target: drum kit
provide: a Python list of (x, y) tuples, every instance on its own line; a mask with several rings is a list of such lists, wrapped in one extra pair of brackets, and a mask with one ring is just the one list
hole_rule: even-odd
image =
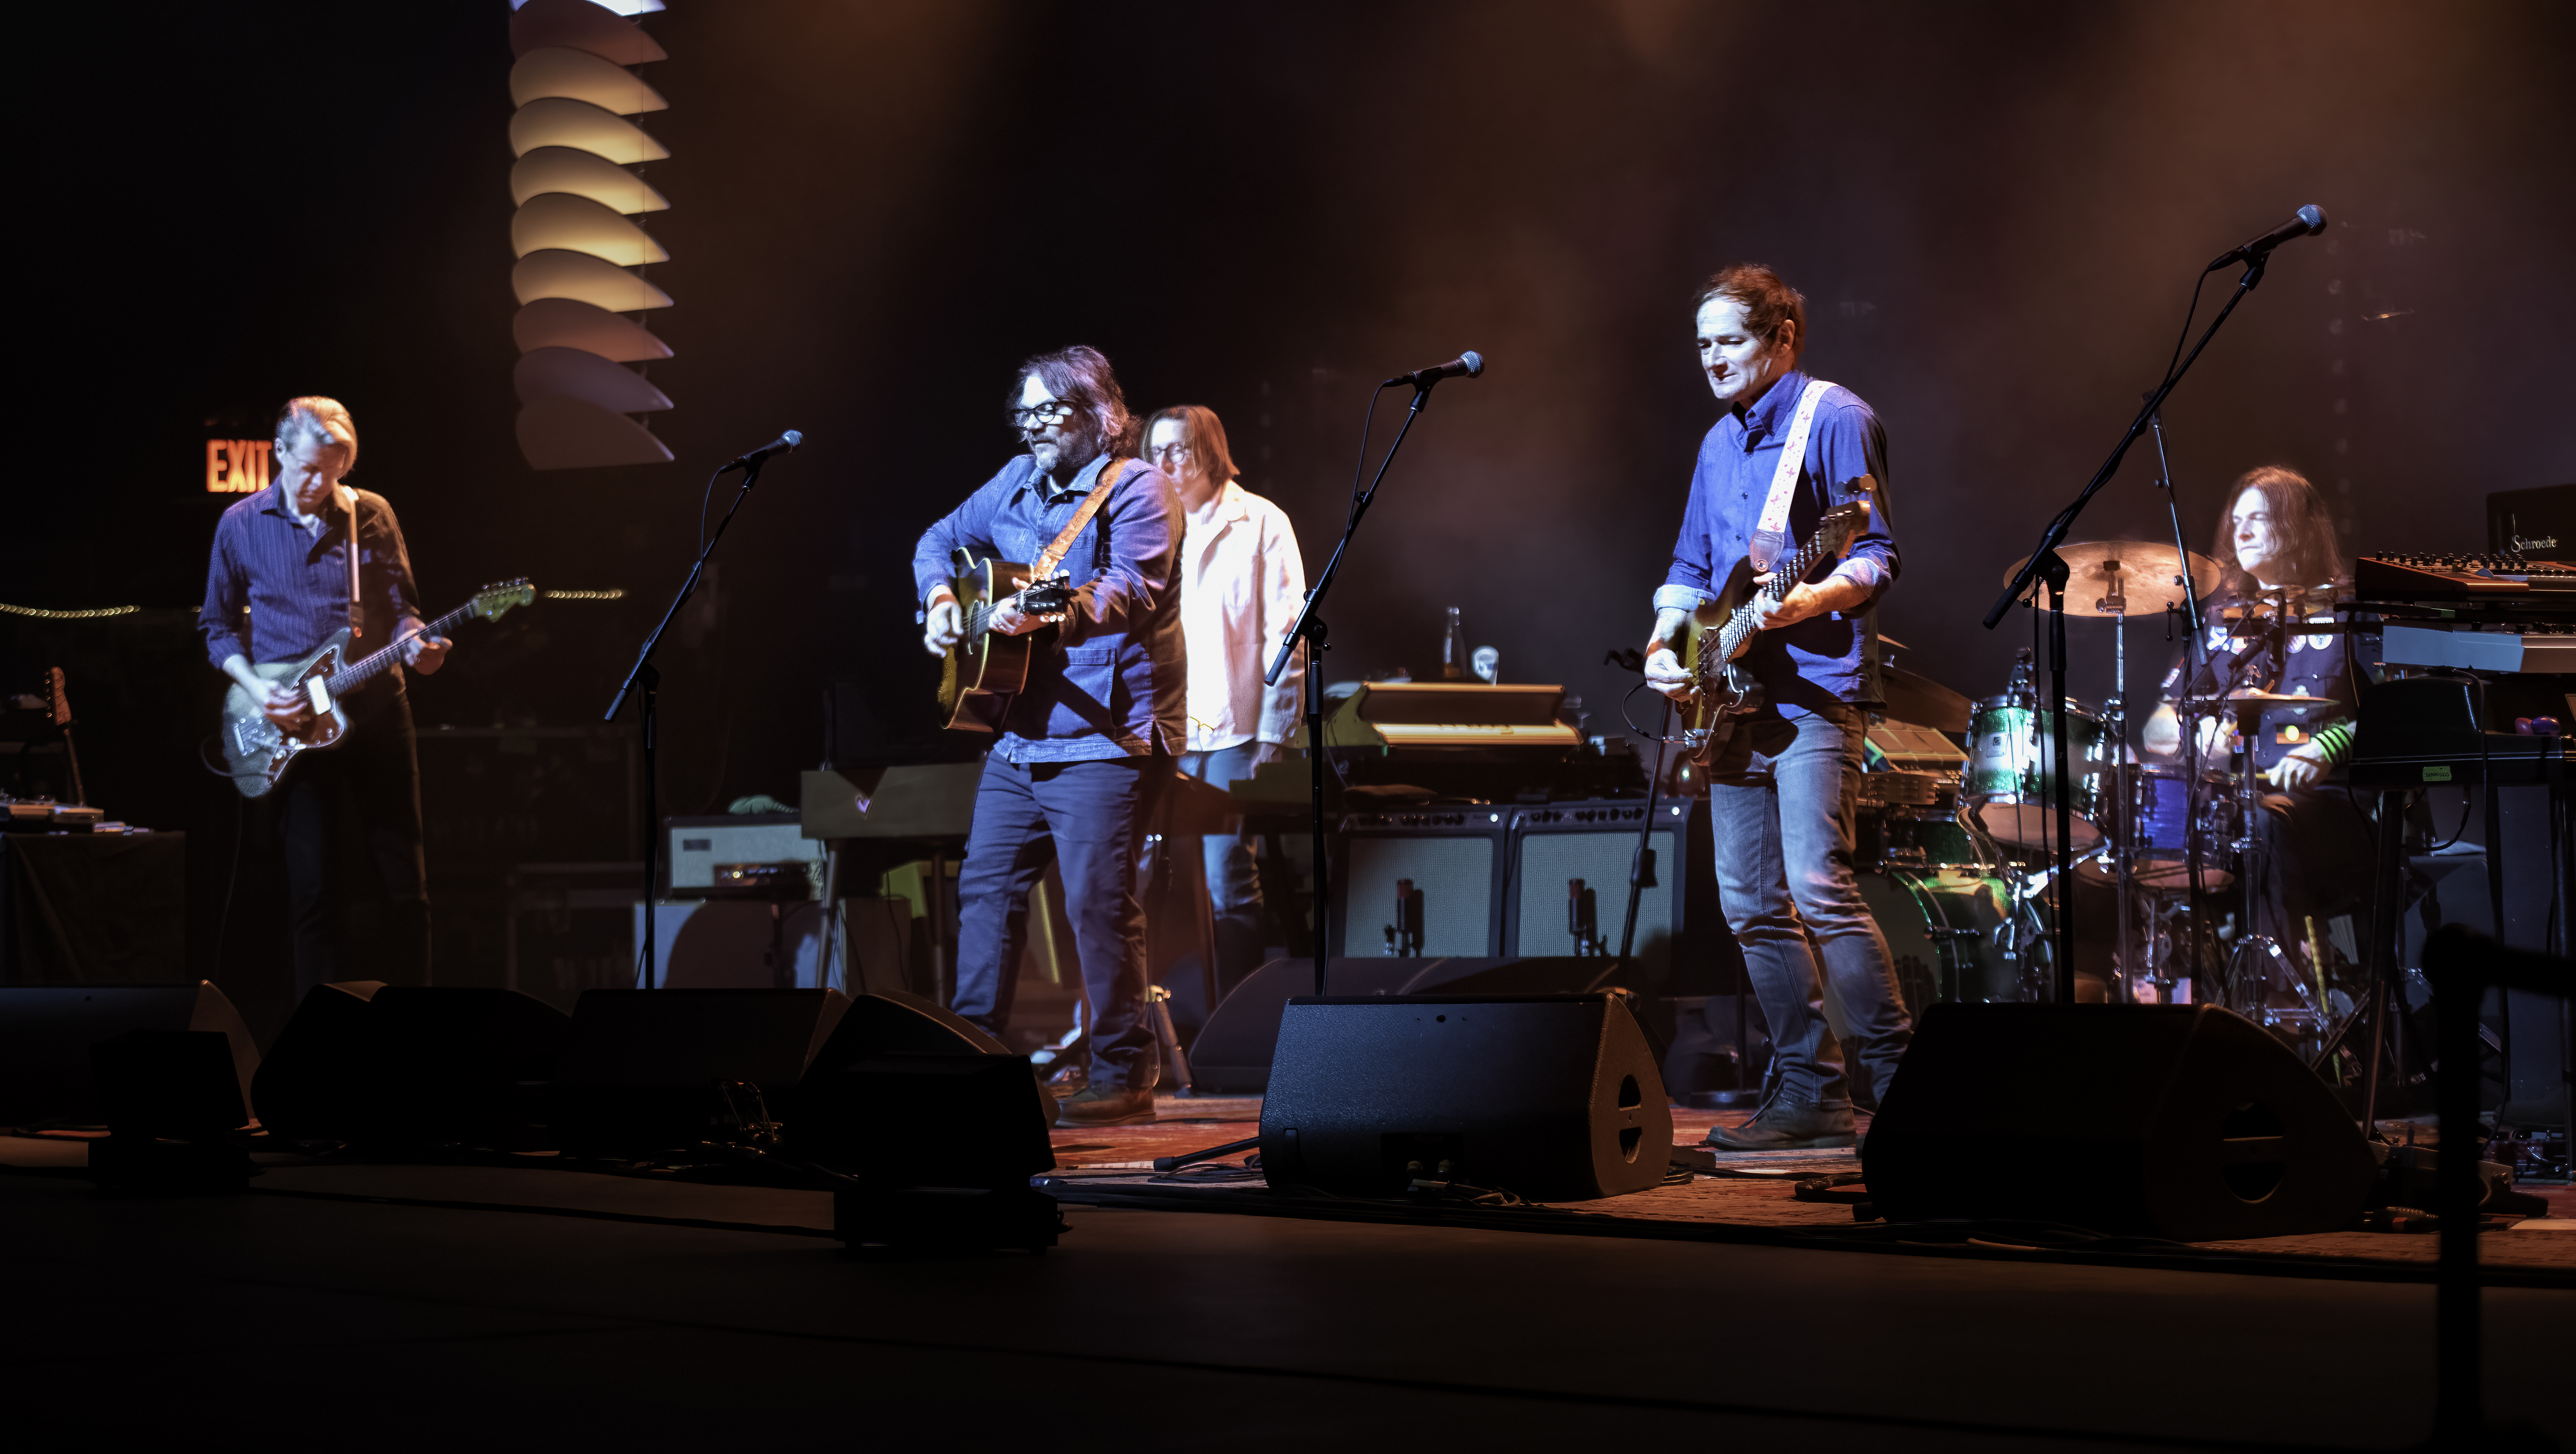
[[(2114, 693), (2102, 703), (2041, 700), (2026, 649), (2000, 694), (1972, 700), (1914, 673), (1888, 666), (1858, 807), (1862, 891), (1882, 926), (1910, 1010), (1930, 999), (2045, 1001), (2056, 983), (2052, 926), (2061, 900), (2077, 888), (2058, 884), (2056, 802), (2069, 802), (2075, 878), (2114, 897), (2116, 934), (2098, 935), (2097, 909), (2077, 915), (2084, 942), (2109, 942), (2097, 964), (2079, 950), (2079, 996), (2138, 1003), (2181, 1002), (2215, 985), (2198, 967), (2215, 959), (2222, 918), (2236, 919), (2223, 978), (2230, 1006), (2298, 1041), (2320, 1039), (2328, 1019), (2323, 980), (2300, 972), (2276, 941), (2251, 934), (2260, 861), (2258, 780), (2247, 753), (2267, 705), (2330, 706), (2320, 698), (2235, 690), (2222, 706), (2237, 719), (2234, 755), (2216, 758), (2188, 748), (2173, 762), (2148, 760), (2130, 747), (2124, 632), (2129, 618), (2177, 612), (2218, 585), (2219, 567), (2207, 557), (2152, 543), (2109, 541), (2059, 547), (2071, 570), (2067, 614), (2111, 619), (2114, 627)], [(2065, 717), (2067, 763), (2055, 760), (2056, 717)]]

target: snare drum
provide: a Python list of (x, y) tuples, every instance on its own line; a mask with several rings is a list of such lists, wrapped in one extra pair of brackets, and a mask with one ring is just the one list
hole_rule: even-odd
[(2065, 704), (2068, 749), (2077, 769), (2070, 786), (2054, 762), (2055, 717), (2024, 696), (2004, 695), (1975, 702), (1964, 794), (1970, 812), (1986, 833), (2002, 843), (2025, 848), (2055, 847), (2057, 833), (2054, 803), (2066, 793), (2072, 812), (2071, 849), (2080, 854), (2101, 843), (2108, 802), (2103, 797), (2108, 750), (2098, 714), (2070, 698)]

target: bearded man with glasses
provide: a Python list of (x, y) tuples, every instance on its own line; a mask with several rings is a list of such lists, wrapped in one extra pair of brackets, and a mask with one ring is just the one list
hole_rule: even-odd
[[(1133, 455), (1134, 424), (1107, 358), (1080, 346), (1030, 359), (1017, 371), (1008, 416), (1027, 448), (920, 538), (913, 560), (927, 650), (942, 656), (963, 638), (965, 622), (950, 581), (952, 552), (1032, 562), (1080, 520), (1060, 558), (1072, 579), (1071, 605), (1052, 640), (1035, 650), (1026, 684), (1002, 712), (984, 768), (958, 888), (960, 922), (954, 1010), (999, 1038), (1007, 1024), (1027, 927), (1029, 896), (1051, 860), (1059, 865), (1089, 1006), (1087, 1084), (1057, 1108), (1062, 1124), (1109, 1125), (1152, 1120), (1159, 1057), (1147, 1014), (1147, 959), (1136, 859), (1152, 792), (1185, 746), (1186, 675), (1175, 556), (1182, 529), (1180, 509), (1160, 471)], [(992, 610), (990, 630), (1024, 636), (1049, 624), (1005, 601)]]

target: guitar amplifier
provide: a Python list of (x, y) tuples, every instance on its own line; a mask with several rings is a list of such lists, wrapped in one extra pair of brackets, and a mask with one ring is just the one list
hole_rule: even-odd
[[(1647, 803), (1641, 799), (1552, 804), (1513, 811), (1513, 868), (1503, 954), (1514, 957), (1617, 955), (1624, 925), (1630, 868), (1644, 828)], [(1684, 919), (1690, 803), (1667, 800), (1657, 803), (1650, 845), (1654, 855), (1641, 891), (1633, 954), (1643, 982), (1660, 982), (1668, 975)]]
[(804, 837), (797, 812), (699, 817), (666, 817), (664, 821), (665, 847), (661, 871), (665, 898), (689, 899), (710, 897), (717, 865), (819, 861), (822, 841)]
[(1334, 841), (1342, 856), (1333, 877), (1333, 951), (1336, 955), (1421, 957), (1501, 955), (1512, 809), (1496, 807), (1458, 806), (1345, 816)]

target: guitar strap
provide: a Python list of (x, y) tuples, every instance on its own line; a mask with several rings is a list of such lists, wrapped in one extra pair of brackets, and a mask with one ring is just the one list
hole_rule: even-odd
[(1823, 393), (1833, 386), (1827, 381), (1811, 378), (1802, 392), (1782, 447), (1772, 483), (1747, 551), (1756, 569), (1767, 571), (1787, 544), (1787, 525), (1796, 483), (1803, 468), (1812, 421)]
[(348, 619), (353, 642), (363, 636), (363, 608), (360, 590), (360, 564), (358, 498), (354, 490), (341, 484), (336, 490), (347, 518), (347, 536), (346, 551), (348, 563), (349, 589)]
[(1115, 458), (1104, 462), (1097, 477), (1099, 481), (1079, 505), (1070, 521), (1031, 567), (1031, 580), (1039, 580), (1052, 573), (1085, 527), (1090, 523), (1115, 485), (1129, 459)]

